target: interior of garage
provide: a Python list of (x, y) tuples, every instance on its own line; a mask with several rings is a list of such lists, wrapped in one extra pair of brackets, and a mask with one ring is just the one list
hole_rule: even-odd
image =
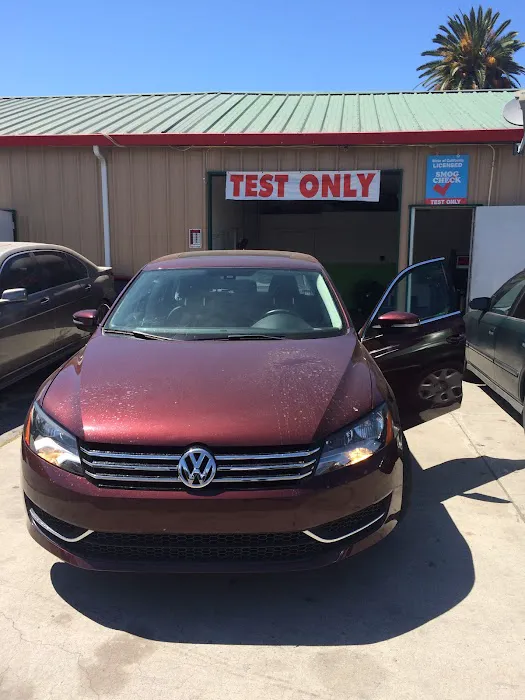
[(412, 262), (417, 263), (431, 258), (444, 257), (449, 268), (452, 279), (458, 293), (458, 298), (461, 308), (465, 311), (470, 263), (470, 251), (474, 209), (470, 207), (444, 207), (422, 208), (417, 207), (414, 211), (411, 234), (412, 242)]
[(289, 250), (307, 253), (315, 256), (324, 264), (344, 299), (356, 323), (367, 316), (380, 295), (397, 271), (399, 242), (401, 172), (393, 170), (381, 172), (380, 202), (318, 201), (266, 201), (258, 199), (251, 201), (232, 201), (225, 198), (226, 174), (211, 174), (209, 178), (209, 197), (210, 247), (217, 250), (243, 247), (253, 249)]

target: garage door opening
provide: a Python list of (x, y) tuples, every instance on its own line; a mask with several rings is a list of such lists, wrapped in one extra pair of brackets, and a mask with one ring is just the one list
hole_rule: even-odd
[(470, 267), (470, 256), (474, 209), (470, 207), (444, 207), (422, 208), (417, 207), (412, 209), (410, 235), (410, 256), (409, 263), (415, 263), (437, 257), (444, 257), (449, 268), (450, 273), (458, 294), (458, 300), (461, 309), (465, 311)]
[(349, 309), (356, 324), (367, 317), (382, 292), (397, 272), (399, 241), (401, 170), (381, 171), (379, 202), (369, 202), (330, 200), (288, 200), (282, 201), (258, 199), (239, 201), (226, 199), (226, 173), (209, 173), (209, 247), (216, 250), (243, 248), (263, 250), (289, 250), (313, 255), (325, 265)]

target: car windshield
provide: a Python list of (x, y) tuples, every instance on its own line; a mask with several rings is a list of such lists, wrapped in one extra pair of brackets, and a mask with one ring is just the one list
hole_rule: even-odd
[(239, 339), (314, 338), (342, 334), (344, 327), (343, 319), (337, 304), (322, 274), (318, 271), (264, 268), (201, 268), (150, 270), (141, 273), (125, 293), (103, 327), (106, 332), (133, 334), (145, 338), (147, 333), (158, 339)]

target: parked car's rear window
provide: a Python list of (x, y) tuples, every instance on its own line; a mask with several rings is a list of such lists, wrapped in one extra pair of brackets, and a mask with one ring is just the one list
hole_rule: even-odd
[(42, 275), (45, 280), (47, 289), (74, 281), (75, 277), (72, 270), (68, 264), (65, 256), (59, 252), (49, 251), (36, 251), (35, 256)]
[(316, 271), (264, 268), (207, 268), (203, 269), (173, 269), (142, 272), (126, 292), (105, 324), (106, 330), (140, 331), (167, 337), (192, 338), (226, 338), (230, 335), (270, 335), (282, 337), (320, 337), (340, 334), (344, 327), (341, 312), (322, 274)]
[(85, 264), (80, 260), (73, 255), (65, 254), (65, 256), (73, 272), (74, 279), (79, 280), (88, 277), (88, 272)]

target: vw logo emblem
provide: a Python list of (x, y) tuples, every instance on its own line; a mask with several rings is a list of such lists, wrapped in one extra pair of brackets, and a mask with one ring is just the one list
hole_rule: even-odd
[(215, 477), (217, 468), (215, 460), (212, 454), (206, 450), (202, 448), (195, 447), (190, 449), (183, 454), (179, 461), (178, 471), (180, 480), (189, 488), (202, 488), (208, 485)]

